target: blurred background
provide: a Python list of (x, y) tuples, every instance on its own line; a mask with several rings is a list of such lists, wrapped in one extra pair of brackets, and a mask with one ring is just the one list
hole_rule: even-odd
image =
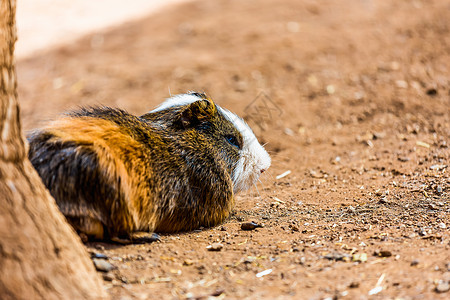
[(131, 5), (124, 5), (123, 1), (115, 0), (105, 0), (91, 1), (85, 0), (69, 1), (47, 0), (36, 1), (30, 0), (20, 0), (16, 11), (18, 34), (20, 38), (16, 44), (16, 58), (23, 58), (35, 54), (39, 51), (57, 47), (72, 42), (81, 37), (94, 31), (103, 30), (109, 27), (116, 26), (133, 19), (144, 17), (156, 12), (163, 7), (183, 2), (183, 0), (134, 0)]
[(133, 1), (131, 6), (119, 1), (37, 1), (25, 0), (18, 3), (18, 16), (19, 40), (17, 44), (18, 72), (25, 128), (36, 126), (38, 121), (53, 117), (62, 111), (84, 104), (105, 104), (119, 106), (134, 113), (145, 113), (169, 95), (194, 90), (205, 91), (222, 104), (243, 114), (246, 107), (263, 91), (284, 114), (284, 120), (274, 118), (269, 126), (284, 132), (297, 134), (304, 127), (356, 123), (390, 110), (397, 117), (403, 118), (406, 112), (420, 111), (425, 114), (431, 105), (445, 104), (448, 86), (448, 44), (447, 25), (448, 1), (398, 1), (353, 0), (343, 5), (336, 1), (235, 1)]

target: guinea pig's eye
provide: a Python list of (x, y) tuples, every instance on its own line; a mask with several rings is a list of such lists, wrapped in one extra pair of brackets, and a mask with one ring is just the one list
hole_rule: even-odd
[(225, 138), (229, 144), (230, 143), (233, 146), (239, 149), (241, 149), (241, 146), (237, 138), (233, 135), (226, 135)]

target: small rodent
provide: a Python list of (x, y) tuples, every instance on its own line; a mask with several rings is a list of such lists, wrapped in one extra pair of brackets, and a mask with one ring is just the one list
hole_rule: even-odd
[(84, 108), (70, 113), (31, 133), (29, 137), (29, 158), (62, 212), (77, 231), (87, 237), (98, 239), (130, 239), (132, 233), (141, 231), (150, 232), (169, 232), (186, 231), (219, 224), (228, 216), (233, 206), (235, 194), (255, 184), (261, 173), (269, 168), (271, 159), (246, 123), (233, 113), (220, 107), (203, 93), (189, 93), (171, 97), (153, 111), (138, 117), (119, 109), (106, 107)]

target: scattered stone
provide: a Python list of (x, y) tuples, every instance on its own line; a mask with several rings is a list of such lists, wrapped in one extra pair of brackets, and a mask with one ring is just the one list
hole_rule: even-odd
[(272, 197), (275, 201), (279, 203), (286, 204), (286, 202), (281, 200), (280, 199), (276, 197)]
[(431, 203), (427, 206), (432, 210), (438, 210), (438, 208), (435, 204)]
[(130, 283), (127, 277), (123, 276), (122, 276), (119, 278), (122, 283), (126, 284)]
[(427, 142), (417, 141), (416, 144), (418, 146), (426, 148), (430, 148), (430, 144), (426, 143)]
[(265, 270), (256, 274), (256, 278), (257, 277), (259, 278), (269, 274), (272, 273), (273, 270), (272, 269), (269, 269)]
[(378, 286), (370, 290), (368, 294), (369, 296), (377, 294), (383, 290), (383, 287), (382, 286)]
[(353, 213), (357, 210), (352, 206), (351, 205), (347, 208), (347, 212), (349, 213)]
[(258, 224), (252, 221), (250, 222), (246, 222), (241, 224), (241, 229), (247, 231), (253, 230), (257, 228), (262, 228), (263, 226), (262, 224)]
[(410, 265), (413, 266), (417, 266), (419, 264), (419, 260), (417, 259), (415, 259), (411, 261)]
[(358, 288), (360, 285), (360, 283), (355, 281), (354, 281), (350, 283), (349, 288)]
[(186, 259), (183, 263), (183, 266), (190, 266), (194, 264), (194, 261), (190, 259)]
[[(424, 228), (420, 228), (418, 231), (419, 236), (423, 236), (421, 237), (427, 236), (427, 232)], [(429, 208), (433, 209), (432, 207)]]
[(398, 157), (398, 160), (402, 162), (406, 162), (410, 160), (410, 158), (405, 156), (400, 156), (402, 157)]
[(205, 248), (209, 251), (221, 251), (223, 247), (223, 244), (219, 243), (214, 243), (210, 245)]
[(327, 85), (326, 88), (327, 93), (330, 95), (334, 94), (336, 90), (334, 86), (332, 85)]
[(441, 164), (437, 164), (430, 166), (431, 171), (432, 170), (435, 170), (439, 171), (444, 169), (447, 168), (447, 165)]
[(223, 289), (218, 289), (210, 295), (213, 297), (218, 297), (224, 293), (226, 291)]
[(383, 257), (388, 257), (392, 256), (392, 252), (387, 250), (377, 250), (374, 252), (374, 256)]
[(294, 231), (298, 232), (299, 230), (298, 226), (294, 225), (295, 224), (290, 224), (289, 227), (292, 231)]
[(441, 229), (446, 229), (447, 227), (445, 223), (442, 222), (438, 224), (438, 227)]
[(97, 259), (95, 258), (91, 260), (93, 261), (95, 268), (99, 271), (104, 272), (108, 272), (116, 268), (113, 265), (107, 261), (103, 259)]
[(293, 136), (295, 135), (293, 130), (289, 128), (285, 128), (284, 131), (285, 134), (289, 136)]
[(379, 203), (382, 204), (388, 204), (389, 202), (388, 200), (387, 202), (387, 197), (385, 196), (381, 198), (380, 197)]
[(406, 81), (402, 80), (397, 80), (396, 79), (395, 84), (398, 88), (402, 88), (404, 89), (408, 88), (408, 83)]
[(288, 170), (283, 173), (277, 176), (276, 175), (276, 180), (282, 179), (283, 178), (289, 175), (290, 173), (291, 175), (291, 170)]
[(92, 252), (90, 253), (91, 255), (91, 259), (108, 259), (108, 256), (104, 254), (100, 253)]
[(103, 274), (103, 279), (106, 281), (112, 281), (116, 278), (115, 277), (112, 273), (107, 273)]
[(310, 170), (309, 173), (312, 178), (322, 178), (325, 176), (322, 173), (318, 172), (317, 172), (314, 170)]
[(371, 148), (375, 147), (374, 146), (373, 142), (370, 140), (368, 140), (364, 142), (365, 144)]
[(385, 193), (381, 190), (379, 189), (375, 191), (375, 195), (378, 196), (383, 196)]
[(411, 239), (416, 237), (416, 233), (412, 232), (414, 233), (410, 233), (408, 236), (408, 238), (412, 238)]
[(245, 264), (249, 264), (253, 263), (256, 259), (256, 257), (250, 256), (249, 256), (247, 257), (243, 260), (244, 265)]
[(441, 281), (440, 281), (436, 287), (435, 290), (438, 293), (444, 293), (449, 291), (450, 290), (450, 286), (449, 282)]
[(426, 90), (426, 94), (430, 96), (434, 96), (438, 94), (438, 93), (437, 89), (433, 88), (430, 88)]
[(323, 256), (323, 258), (330, 260), (339, 261), (348, 261), (350, 258), (351, 257), (347, 254), (343, 253), (333, 252), (334, 253), (329, 253)]
[(357, 254), (353, 254), (352, 259), (352, 261), (357, 262), (366, 262), (367, 260), (367, 254), (365, 253), (355, 253)]
[(104, 251), (105, 249), (105, 247), (104, 246), (100, 244), (96, 244), (94, 247), (99, 250), (100, 250)]
[(386, 133), (384, 132), (373, 132), (373, 139), (381, 139), (385, 137), (386, 135)]

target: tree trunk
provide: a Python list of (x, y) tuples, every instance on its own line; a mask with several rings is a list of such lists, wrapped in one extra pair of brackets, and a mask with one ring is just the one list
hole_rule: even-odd
[(15, 15), (15, 0), (0, 0), (0, 196), (0, 299), (89, 299), (106, 297), (101, 282), (79, 238), (67, 223), (27, 158), (26, 144), (21, 131), (16, 86), (16, 78), (13, 54), (16, 38)]

